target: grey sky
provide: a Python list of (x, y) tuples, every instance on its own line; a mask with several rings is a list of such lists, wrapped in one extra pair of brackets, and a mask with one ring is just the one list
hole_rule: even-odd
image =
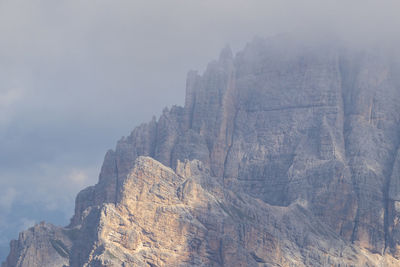
[(41, 0), (0, 0), (0, 259), (7, 251), (4, 246), (11, 237), (17, 237), (17, 231), (43, 219), (65, 225), (72, 213), (75, 194), (84, 187), (96, 182), (104, 153), (123, 135), (127, 135), (133, 127), (159, 114), (164, 106), (183, 103), (186, 72), (191, 69), (203, 70), (208, 62), (217, 57), (220, 49), (229, 43), (236, 52), (255, 36), (269, 36), (288, 32), (314, 36), (316, 32), (329, 32), (355, 45), (378, 40), (385, 42), (398, 40), (400, 24), (400, 1), (338, 0), (273, 1), (265, 0), (162, 0), (158, 1), (114, 0), (71, 0), (67, 1)]

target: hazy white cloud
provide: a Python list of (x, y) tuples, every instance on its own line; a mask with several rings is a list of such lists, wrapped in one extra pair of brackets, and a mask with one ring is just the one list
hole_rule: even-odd
[(89, 179), (89, 177), (87, 173), (83, 170), (72, 170), (70, 174), (68, 176), (68, 180), (75, 184), (76, 184), (81, 187), (87, 183)]
[(21, 202), (25, 204), (32, 202), (37, 202), (42, 203), (43, 207), (48, 210), (60, 210), (65, 212), (65, 217), (69, 219), (73, 208), (75, 195), (80, 190), (97, 182), (98, 165), (93, 166), (89, 165), (74, 166), (68, 165), (68, 162), (58, 161), (50, 163), (44, 162), (39, 164), (30, 171), (30, 175), (27, 180), (28, 184), (35, 182), (42, 186), (37, 187), (35, 191), (27, 193)]
[(13, 111), (18, 108), (17, 106), (19, 101), (22, 99), (23, 95), (23, 90), (18, 88), (8, 89), (3, 89), (3, 91), (0, 87), (0, 125), (6, 123), (12, 119)]
[(15, 103), (15, 102), (21, 98), (22, 94), (22, 90), (18, 89), (12, 89), (8, 90), (0, 91), (0, 108), (3, 109), (4, 109)]
[(9, 187), (0, 195), (0, 206), (4, 213), (4, 211), (6, 211), (10, 210), (18, 194), (15, 188)]

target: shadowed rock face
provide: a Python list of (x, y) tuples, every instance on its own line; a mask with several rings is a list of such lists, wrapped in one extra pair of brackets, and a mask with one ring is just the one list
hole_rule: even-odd
[[(42, 225), (43, 231), (27, 231), (11, 244), (11, 252), (4, 266), (153, 266), (337, 266), (399, 266), (400, 247), (400, 124), (400, 65), (398, 60), (377, 50), (357, 51), (324, 44), (309, 46), (285, 37), (267, 40), (254, 40), (234, 57), (228, 47), (223, 50), (218, 61), (211, 62), (203, 75), (192, 72), (188, 73), (185, 106), (166, 109), (160, 118), (138, 127), (127, 137), (119, 141), (115, 150), (107, 152), (97, 185), (82, 190), (77, 196), (75, 214), (67, 228)], [(28, 257), (35, 259), (30, 265), (23, 260)], [(40, 240), (46, 246), (39, 246), (33, 240)]]

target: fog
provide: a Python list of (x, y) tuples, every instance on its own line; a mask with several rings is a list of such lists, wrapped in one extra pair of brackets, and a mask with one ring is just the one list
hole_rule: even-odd
[(354, 47), (375, 44), (393, 44), (399, 41), (400, 15), (400, 1), (345, 1), (327, 1), (213, 0), (165, 0), (161, 1), (85, 0), (56, 1), (50, 0), (0, 0), (0, 260), (9, 252), (7, 248), (10, 238), (16, 238), (19, 231), (42, 220), (65, 225), (71, 217), (76, 193), (84, 187), (95, 183), (106, 150), (113, 147), (120, 137), (128, 134), (137, 125), (159, 115), (164, 106), (183, 105), (186, 73), (191, 69), (204, 70), (208, 62), (217, 57), (221, 48), (228, 44), (237, 52), (255, 36), (268, 37), (283, 33), (294, 34), (310, 42), (326, 38), (335, 38), (346, 44)]

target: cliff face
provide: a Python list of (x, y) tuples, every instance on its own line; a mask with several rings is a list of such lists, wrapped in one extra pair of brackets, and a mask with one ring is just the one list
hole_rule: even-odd
[(202, 76), (194, 72), (188, 73), (185, 106), (165, 110), (161, 117), (134, 129), (131, 135), (119, 141), (115, 150), (107, 152), (97, 185), (82, 190), (77, 196), (75, 214), (69, 226), (62, 228), (42, 224), (21, 234), (18, 241), (12, 241), (10, 254), (4, 266), (158, 266), (351, 266), (399, 266), (400, 247), (400, 128), (400, 64), (396, 59), (378, 51), (359, 52), (325, 44), (310, 46), (284, 38), (253, 41), (234, 57), (228, 47), (223, 50), (218, 61), (212, 62)]

